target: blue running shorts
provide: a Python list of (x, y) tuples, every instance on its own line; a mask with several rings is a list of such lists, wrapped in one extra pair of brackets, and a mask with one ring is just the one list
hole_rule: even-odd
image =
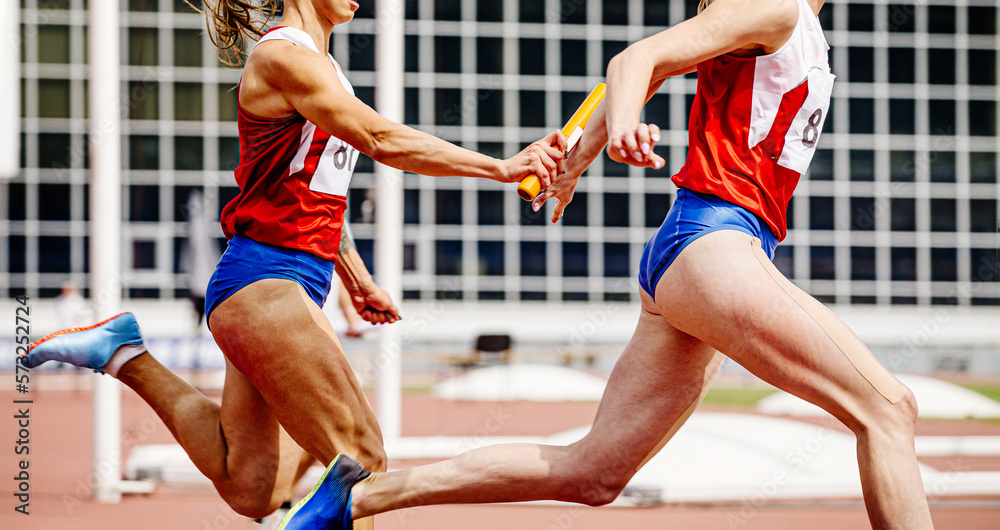
[(639, 282), (642, 288), (655, 299), (655, 287), (661, 276), (685, 247), (699, 237), (718, 230), (737, 230), (759, 239), (762, 247), (769, 258), (773, 260), (774, 250), (778, 241), (763, 219), (746, 209), (712, 195), (679, 188), (676, 199), (661, 226), (645, 246), (640, 263)]
[(207, 289), (206, 298), (206, 318), (223, 301), (244, 287), (261, 279), (272, 278), (288, 279), (299, 283), (318, 306), (322, 307), (331, 288), (334, 270), (334, 263), (303, 251), (284, 248), (259, 243), (243, 235), (236, 235), (231, 239), (212, 276)]

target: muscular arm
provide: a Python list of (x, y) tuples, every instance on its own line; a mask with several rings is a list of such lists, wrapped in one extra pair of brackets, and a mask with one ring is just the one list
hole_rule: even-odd
[(646, 165), (634, 156), (649, 139), (640, 129), (639, 116), (643, 105), (646, 86), (679, 72), (689, 71), (702, 61), (748, 46), (761, 47), (766, 54), (780, 47), (790, 37), (798, 18), (798, 6), (795, 0), (715, 0), (709, 6), (696, 16), (631, 45), (609, 62), (607, 74), (606, 124), (609, 141), (608, 154), (615, 160), (636, 165)]
[(554, 133), (507, 160), (500, 160), (462, 148), (433, 136), (384, 118), (346, 90), (341, 83), (335, 68), (327, 56), (285, 41), (267, 41), (255, 48), (247, 64), (243, 84), (254, 97), (281, 103), (272, 106), (284, 115), (296, 111), (326, 132), (343, 140), (380, 163), (399, 169), (430, 176), (458, 176), (487, 178), (504, 182), (517, 182), (533, 172), (547, 185), (559, 172), (565, 142), (560, 133)]
[(389, 295), (375, 283), (348, 235), (346, 223), (342, 228), (340, 246), (338, 253), (338, 263), (336, 270), (341, 280), (343, 287), (347, 292), (355, 309), (364, 320), (375, 324), (392, 323), (400, 319), (398, 308), (394, 305)]

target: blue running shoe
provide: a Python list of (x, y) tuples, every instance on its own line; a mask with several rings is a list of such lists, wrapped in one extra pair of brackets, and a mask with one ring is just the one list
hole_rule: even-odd
[(56, 332), (39, 339), (30, 346), (28, 353), (20, 357), (21, 364), (31, 369), (49, 360), (68, 363), (80, 367), (90, 368), (100, 373), (108, 364), (115, 352), (123, 345), (139, 345), (143, 343), (137, 321), (131, 313), (123, 313), (99, 323), (85, 328), (72, 328)]
[(352, 530), (353, 520), (351, 512), (351, 488), (358, 482), (369, 476), (370, 472), (366, 470), (357, 462), (344, 455), (338, 455), (328, 467), (312, 491), (308, 494), (291, 509), (278, 526), (277, 530)]

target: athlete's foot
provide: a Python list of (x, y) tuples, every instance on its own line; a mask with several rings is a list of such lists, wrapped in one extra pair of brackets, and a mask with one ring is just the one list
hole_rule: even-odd
[(343, 455), (338, 455), (329, 466), (311, 492), (291, 509), (279, 525), (277, 530), (323, 530), (338, 529), (351, 530), (353, 526), (351, 508), (351, 489), (356, 483), (371, 475), (359, 463)]
[(79, 367), (90, 368), (97, 372), (103, 372), (116, 377), (118, 371), (125, 362), (146, 351), (142, 339), (137, 322), (131, 313), (123, 313), (109, 319), (89, 327), (68, 329), (51, 334), (40, 339), (31, 345), (27, 354), (20, 356), (20, 363), (29, 368), (33, 368), (47, 361), (55, 361), (67, 363)]

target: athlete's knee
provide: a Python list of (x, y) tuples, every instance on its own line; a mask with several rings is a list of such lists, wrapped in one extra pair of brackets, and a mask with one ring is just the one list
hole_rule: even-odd
[(857, 420), (857, 426), (851, 428), (856, 432), (864, 432), (866, 436), (884, 438), (890, 440), (907, 440), (913, 438), (918, 412), (918, 406), (914, 395), (910, 389), (903, 387), (902, 397), (893, 403), (883, 398), (877, 400), (877, 405), (865, 407), (865, 414)]
[(369, 432), (364, 435), (349, 448), (345, 448), (342, 452), (361, 463), (366, 470), (373, 472), (382, 472), (387, 470), (387, 456), (385, 452), (381, 437)]
[(628, 483), (628, 478), (624, 478), (619, 472), (599, 472), (566, 485), (571, 496), (570, 501), (591, 506), (602, 506), (610, 503), (616, 499)]
[(226, 491), (219, 490), (226, 502), (236, 513), (249, 518), (262, 518), (274, 512), (284, 502), (290, 499), (290, 491), (288, 499), (281, 500), (280, 496), (274, 494), (273, 488), (257, 489), (249, 485)]
[(567, 448), (567, 458), (558, 460), (562, 463), (554, 474), (559, 477), (559, 489), (562, 497), (560, 500), (593, 506), (602, 506), (614, 501), (625, 487), (632, 476), (631, 467), (625, 463), (616, 463), (612, 459), (597, 457), (589, 450), (577, 444)]
[(264, 466), (254, 469), (249, 465), (243, 469), (231, 473), (224, 482), (217, 482), (216, 487), (222, 497), (233, 510), (246, 517), (255, 518), (263, 517), (273, 512), (283, 503), (291, 499), (293, 485), (287, 480), (278, 480), (280, 475), (276, 466)]
[(904, 386), (905, 391), (902, 397), (899, 401), (892, 405), (892, 413), (898, 429), (906, 433), (912, 434), (918, 415), (918, 405), (915, 397), (911, 390)]
[(366, 470), (373, 472), (383, 472), (387, 470), (387, 456), (382, 446), (378, 445), (377, 447), (371, 447), (366, 450), (365, 454), (359, 462), (361, 462)]

